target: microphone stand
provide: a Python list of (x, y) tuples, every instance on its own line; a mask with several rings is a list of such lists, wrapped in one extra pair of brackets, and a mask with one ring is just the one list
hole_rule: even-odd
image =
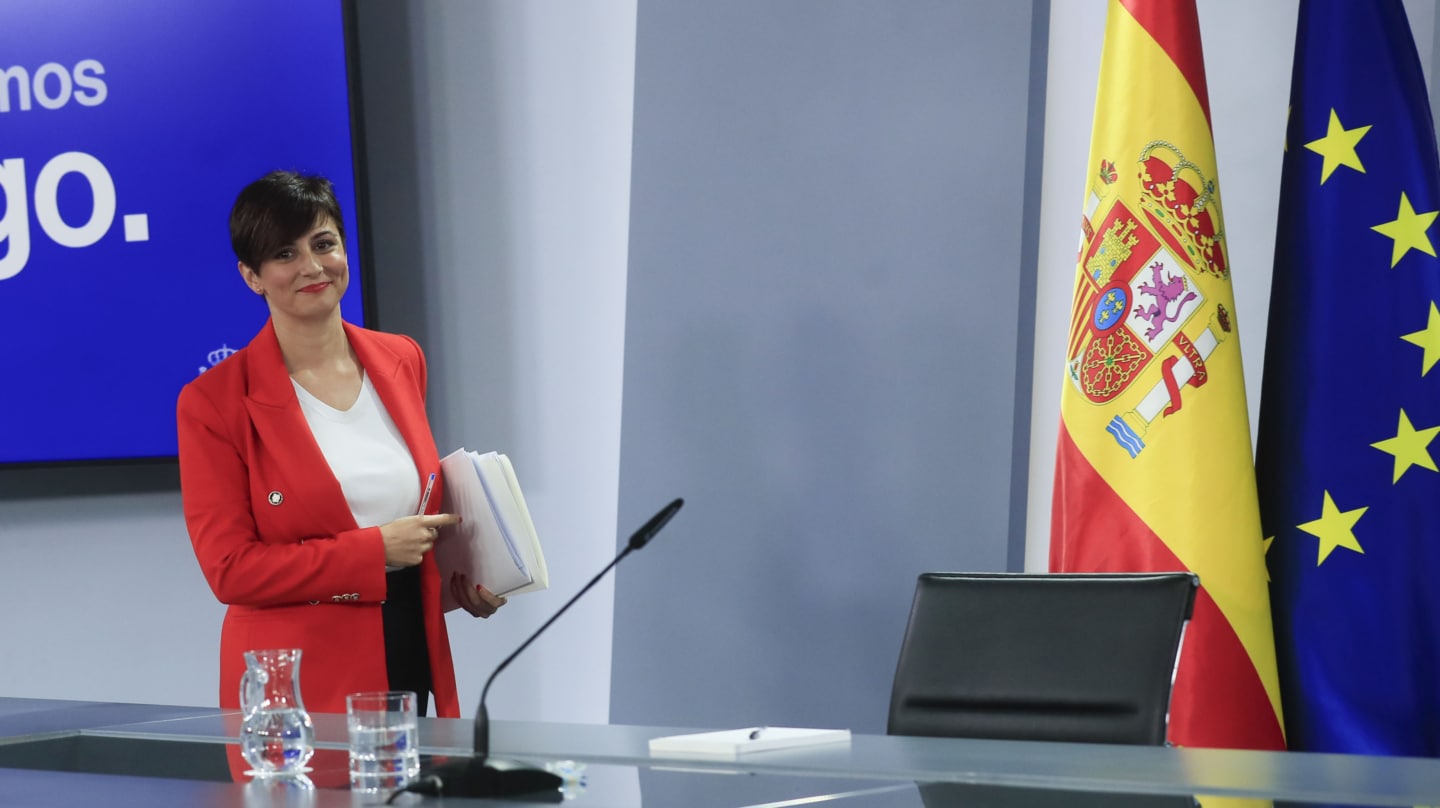
[(561, 777), (551, 772), (515, 761), (491, 758), (489, 754), (489, 717), (485, 702), (491, 685), (497, 676), (575, 603), (630, 553), (645, 546), (684, 504), (678, 497), (659, 511), (630, 537), (625, 548), (513, 652), (502, 661), (488, 678), (483, 688), (474, 725), (474, 756), (445, 763), (418, 777), (416, 781), (391, 795), (386, 804), (392, 803), (400, 794), (408, 792), (457, 797), (511, 797), (530, 795), (525, 801), (544, 802), (559, 802), (563, 800)]

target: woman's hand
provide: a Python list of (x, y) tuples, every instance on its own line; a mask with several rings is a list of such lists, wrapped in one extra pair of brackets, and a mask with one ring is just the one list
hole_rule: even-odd
[(480, 585), (471, 586), (468, 576), (456, 571), (450, 581), (451, 593), (460, 606), (475, 617), (488, 618), (507, 602), (506, 598), (494, 594)]
[(408, 567), (418, 565), (424, 554), (432, 548), (439, 533), (438, 527), (460, 523), (460, 516), (453, 514), (435, 514), (402, 517), (380, 527), (384, 544), (386, 565), (394, 567)]

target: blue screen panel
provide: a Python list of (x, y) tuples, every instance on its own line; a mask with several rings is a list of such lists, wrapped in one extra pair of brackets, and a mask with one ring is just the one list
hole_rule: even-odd
[(345, 216), (351, 280), (341, 311), (349, 322), (365, 324), (362, 274), (343, 9), (340, 0), (6, 0), (0, 7), (0, 464), (154, 458), (176, 454), (175, 401), (181, 387), (229, 351), (245, 346), (268, 317), (264, 301), (244, 287), (229, 245), (228, 214), (238, 190), (272, 168), (323, 174), (333, 181)]

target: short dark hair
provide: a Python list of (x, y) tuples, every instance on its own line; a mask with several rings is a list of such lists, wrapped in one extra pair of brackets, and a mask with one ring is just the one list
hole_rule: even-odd
[(244, 187), (237, 197), (231, 212), (229, 224), (232, 247), (238, 260), (257, 272), (265, 260), (282, 247), (294, 242), (327, 216), (333, 223), (342, 241), (345, 235), (343, 218), (330, 181), (323, 176), (307, 175), (292, 171), (273, 171)]

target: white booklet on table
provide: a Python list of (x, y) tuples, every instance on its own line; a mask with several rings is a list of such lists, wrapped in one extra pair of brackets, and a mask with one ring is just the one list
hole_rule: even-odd
[(648, 745), (651, 755), (682, 757), (736, 759), (747, 753), (769, 751), (830, 744), (849, 743), (852, 734), (846, 729), (825, 729), (778, 727), (751, 727), (746, 728), (657, 737), (649, 740)]
[(548, 588), (548, 574), (542, 549), (512, 465), (506, 455), (495, 452), (479, 453), (460, 448), (441, 460), (445, 512), (461, 515), (461, 524), (442, 527), (434, 551), (441, 577), (442, 609), (449, 611), (459, 607), (448, 589), (451, 574), (458, 571), (498, 595), (509, 596)]

